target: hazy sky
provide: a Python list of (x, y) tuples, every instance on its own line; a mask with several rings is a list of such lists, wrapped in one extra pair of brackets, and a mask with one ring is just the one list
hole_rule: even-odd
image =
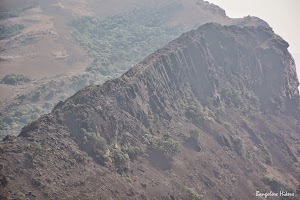
[(294, 60), (295, 58), (298, 74), (299, 77), (300, 73), (300, 0), (208, 0), (209, 2), (217, 5), (224, 9), (229, 17), (243, 17), (249, 15), (258, 17), (264, 20), (272, 27), (275, 32), (286, 40), (290, 44), (289, 51), (293, 54)]

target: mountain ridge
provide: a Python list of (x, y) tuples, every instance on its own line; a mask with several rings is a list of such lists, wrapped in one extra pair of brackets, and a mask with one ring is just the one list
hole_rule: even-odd
[[(7, 76), (13, 80), (15, 74), (22, 74), (32, 81), (16, 85), (0, 84), (0, 98), (1, 102), (0, 111), (0, 139), (4, 138), (6, 134), (17, 135), (23, 126), (36, 119), (43, 114), (50, 112), (59, 100), (63, 100), (89, 84), (99, 84), (110, 78), (120, 76), (126, 71), (145, 57), (182, 33), (208, 22), (217, 22), (225, 25), (235, 24), (241, 26), (261, 26), (270, 27), (267, 23), (260, 19), (250, 16), (239, 19), (232, 19), (226, 16), (223, 9), (204, 1), (189, 0), (163, 1), (150, 0), (138, 1), (125, 1), (115, 0), (110, 2), (90, 0), (86, 1), (80, 0), (49, 0), (41, 2), (23, 0), (21, 1), (2, 1), (12, 5), (11, 7), (4, 6), (3, 13), (0, 17), (5, 29), (13, 31), (8, 38), (0, 41), (1, 47), (1, 78)], [(128, 19), (127, 23), (128, 27), (121, 24)], [(104, 33), (109, 33), (110, 36), (106, 37)]]
[(0, 144), (1, 157), (0, 194), (3, 199), (28, 197), (34, 199), (137, 199), (232, 199), (255, 198), (255, 191), (288, 190), (299, 196), (299, 143), (299, 104), (298, 81), (293, 60), (287, 49), (288, 45), (269, 28), (226, 26), (211, 23), (184, 34), (150, 56), (119, 78), (108, 81), (102, 85), (89, 86), (57, 105), (50, 114), (45, 115), (24, 128), (17, 138), (7, 137)]

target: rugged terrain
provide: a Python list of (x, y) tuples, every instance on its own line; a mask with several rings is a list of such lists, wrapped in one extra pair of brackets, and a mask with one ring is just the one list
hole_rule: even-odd
[(274, 33), (271, 28), (263, 26), (240, 27), (235, 25), (226, 26), (210, 23), (184, 34), (149, 56), (119, 78), (107, 81), (102, 85), (88, 86), (55, 107), (51, 113), (43, 116), (23, 129), (18, 137), (7, 137), (0, 143), (1, 159), (0, 191), (1, 199), (172, 199), (255, 199), (255, 191), (270, 192), (287, 191), (295, 195), (294, 199), (300, 198), (299, 162), (300, 149), (299, 104), (298, 81), (294, 61), (287, 49), (289, 44)]
[(183, 33), (208, 22), (217, 22), (221, 24), (235, 24), (241, 26), (269, 26), (263, 21), (254, 17), (247, 17), (240, 19), (231, 19), (225, 15), (225, 11), (217, 6), (201, 0), (135, 0), (131, 1), (127, 0), (46, 0), (42, 1), (26, 0), (2, 0), (0, 4), (0, 80), (0, 140), (7, 135), (17, 135), (22, 127), (35, 120), (43, 114), (49, 113), (58, 102), (65, 99), (84, 87), (91, 84), (99, 84), (107, 80), (121, 75), (148, 55), (179, 36)]

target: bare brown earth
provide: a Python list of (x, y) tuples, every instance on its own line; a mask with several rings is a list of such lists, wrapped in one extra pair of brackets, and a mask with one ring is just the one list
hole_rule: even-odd
[(14, 93), (13, 89), (11, 87), (3, 85), (1, 85), (0, 88), (0, 92), (1, 94), (5, 94), (6, 95), (1, 95), (0, 97), (0, 101), (6, 101), (10, 99)]
[[(0, 193), (2, 199), (160, 199), (169, 200), (180, 199), (184, 200), (215, 199), (263, 199), (254, 196), (257, 190), (263, 192), (288, 190), (299, 199), (300, 191), (300, 173), (299, 100), (298, 81), (294, 62), (288, 50), (288, 44), (268, 27), (251, 27), (223, 26), (215, 24), (207, 24), (194, 31), (189, 32), (152, 54), (121, 77), (96, 86), (89, 86), (55, 107), (53, 111), (24, 128), (18, 137), (7, 137), (0, 145), (1, 154)], [(137, 157), (126, 157), (128, 149), (138, 146), (142, 150)], [(197, 131), (200, 135), (195, 142), (191, 142), (190, 135), (191, 130)], [(172, 154), (172, 147), (176, 142), (181, 150)]]
[(5, 74), (15, 73), (19, 73), (27, 75), (32, 78), (39, 79), (47, 76), (50, 77), (74, 71), (80, 73), (79, 67), (83, 71), (88, 62), (87, 56), (81, 48), (75, 43), (66, 26), (66, 22), (70, 16), (69, 12), (62, 11), (53, 4), (53, 1), (41, 1), (38, 7), (29, 10), (23, 15), (19, 17), (7, 20), (6, 24), (24, 24), (26, 27), (21, 34), (9, 39), (1, 41), (1, 48), (5, 50), (1, 52), (1, 57), (5, 59), (1, 64), (0, 74), (2, 78)]

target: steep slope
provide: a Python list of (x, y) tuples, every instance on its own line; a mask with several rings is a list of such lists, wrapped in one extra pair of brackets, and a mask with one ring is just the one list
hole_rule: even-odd
[[(199, 0), (166, 0), (162, 1), (152, 0), (135, 1), (123, 0), (104, 1), (94, 0), (47, 0), (43, 1), (27, 0), (4, 0), (0, 6), (1, 39), (0, 44), (1, 48), (0, 57), (0, 78), (7, 78), (19, 84), (10, 84), (0, 80), (0, 139), (4, 138), (7, 134), (12, 135), (19, 133), (22, 127), (35, 120), (40, 116), (51, 111), (58, 101), (63, 100), (72, 95), (80, 89), (90, 84), (98, 84), (114, 77), (118, 77), (140, 61), (146, 56), (170, 42), (184, 32), (208, 22), (217, 22), (221, 24), (237, 24), (241, 26), (256, 26), (260, 25), (268, 27), (267, 23), (257, 18), (251, 17), (246, 17), (242, 19), (230, 19), (221, 8), (207, 2)], [(23, 83), (14, 79), (13, 74), (25, 75), (30, 81)]]
[(185, 34), (149, 56), (121, 77), (97, 86), (89, 86), (55, 107), (53, 111), (24, 128), (18, 137), (7, 137), (1, 144), (1, 164), (0, 193), (2, 199), (20, 198), (43, 199), (208, 199), (254, 199), (256, 191), (267, 192), (284, 190), (299, 196), (299, 140), (299, 105), (298, 82), (294, 61), (287, 50), (288, 44), (273, 32), (270, 28), (258, 27), (223, 26), (216, 24), (206, 24), (195, 30)]

